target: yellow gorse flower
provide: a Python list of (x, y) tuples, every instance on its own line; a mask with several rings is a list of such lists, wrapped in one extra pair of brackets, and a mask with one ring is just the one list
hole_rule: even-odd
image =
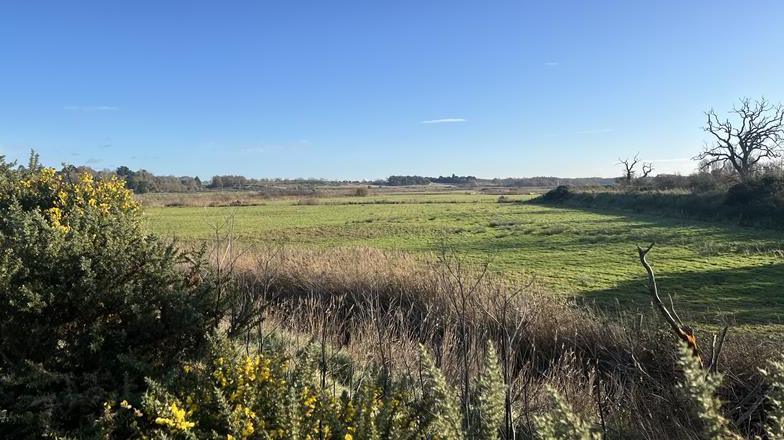
[(186, 431), (195, 426), (195, 423), (187, 420), (187, 414), (185, 410), (178, 407), (177, 402), (170, 404), (169, 410), (172, 416), (168, 417), (158, 417), (154, 420), (156, 424), (167, 426), (175, 430)]
[(253, 434), (255, 430), (252, 421), (247, 421), (249, 422), (246, 422), (242, 432), (243, 439), (249, 437)]
[(125, 186), (124, 181), (115, 177), (97, 180), (90, 173), (81, 173), (74, 182), (67, 181), (52, 168), (41, 168), (33, 171), (20, 181), (19, 187), (22, 192), (22, 196), (38, 199), (39, 206), (49, 206), (43, 210), (53, 228), (63, 233), (69, 232), (72, 226), (71, 222), (73, 214), (91, 210), (104, 217), (115, 215), (134, 214), (139, 212), (139, 206), (132, 194)]
[(49, 208), (47, 211), (52, 228), (53, 227), (61, 232), (66, 233), (70, 230), (70, 227), (62, 223), (63, 219), (63, 213), (60, 208), (55, 206), (56, 207)]

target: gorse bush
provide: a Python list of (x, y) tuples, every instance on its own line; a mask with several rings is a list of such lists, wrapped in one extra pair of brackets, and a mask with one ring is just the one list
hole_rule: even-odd
[(16, 168), (0, 160), (0, 412), (0, 438), (78, 432), (86, 436), (104, 401), (113, 398), (132, 398), (145, 391), (144, 377), (157, 375), (199, 350), (208, 331), (216, 325), (210, 291), (206, 283), (194, 282), (195, 275), (203, 271), (199, 264), (190, 264), (186, 270), (179, 266), (185, 257), (170, 244), (143, 232), (139, 208), (120, 180), (95, 180), (88, 173), (72, 180), (38, 164), (36, 155), (32, 157), (29, 166)]
[(683, 369), (684, 378), (679, 387), (686, 399), (690, 402), (691, 416), (698, 426), (697, 431), (702, 439), (708, 440), (717, 439), (740, 439), (741, 437), (733, 432), (728, 421), (723, 415), (721, 407), (721, 401), (717, 398), (716, 393), (723, 379), (721, 375), (704, 370), (699, 361), (693, 354), (689, 347), (684, 345), (681, 349), (678, 365)]
[(405, 376), (397, 377), (384, 391), (378, 374), (362, 375), (352, 387), (339, 385), (320, 367), (318, 353), (314, 345), (306, 346), (290, 358), (279, 348), (269, 348), (262, 354), (243, 354), (227, 340), (214, 343), (211, 353), (200, 361), (184, 363), (179, 371), (167, 376), (162, 383), (152, 382), (140, 402), (108, 402), (99, 424), (108, 438), (122, 436), (166, 438), (291, 439), (332, 439), (336, 440), (404, 438), (419, 439), (497, 439), (503, 409), (502, 390), (495, 355), (489, 351), (487, 361), (492, 363), (476, 388), (481, 423), (477, 425), (477, 430), (466, 433), (461, 430), (462, 417), (454, 391), (425, 350), (421, 350), (422, 373), (416, 382)]
[(768, 422), (766, 428), (766, 433), (770, 439), (775, 439), (784, 438), (784, 355), (776, 359), (770, 360), (767, 368), (762, 370), (763, 374), (769, 378), (770, 387), (767, 396), (769, 406), (768, 411)]
[(473, 434), (470, 438), (485, 439), (493, 439), (498, 437), (499, 429), (502, 425), (504, 414), (505, 386), (496, 352), (492, 344), (488, 344), (484, 361), (483, 371), (476, 380), (472, 419), (471, 425)]
[(431, 356), (420, 346), (420, 357), (423, 371), (422, 376), (423, 391), (421, 409), (422, 418), (420, 422), (420, 427), (425, 437), (439, 437), (445, 440), (456, 440), (461, 438), (461, 416), (455, 391), (447, 384), (443, 374), (435, 365)]
[(560, 393), (548, 385), (547, 390), (551, 397), (553, 402), (553, 409), (548, 413), (535, 417), (537, 428), (537, 437), (543, 440), (600, 440), (602, 436), (595, 423), (585, 419), (578, 415)]

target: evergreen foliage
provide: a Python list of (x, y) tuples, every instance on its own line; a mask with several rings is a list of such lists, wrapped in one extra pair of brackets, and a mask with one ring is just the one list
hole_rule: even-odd
[(211, 292), (207, 285), (189, 282), (189, 274), (204, 270), (196, 263), (182, 271), (183, 255), (170, 244), (143, 232), (140, 212), (132, 196), (118, 179), (96, 180), (88, 173), (73, 180), (39, 165), (37, 156), (32, 154), (29, 166), (16, 168), (0, 160), (0, 344), (0, 437), (38, 437), (45, 433), (88, 432), (104, 401), (112, 399), (129, 399), (145, 391), (144, 377), (157, 376), (183, 358), (198, 353), (206, 334), (215, 324), (212, 314), (207, 312)]

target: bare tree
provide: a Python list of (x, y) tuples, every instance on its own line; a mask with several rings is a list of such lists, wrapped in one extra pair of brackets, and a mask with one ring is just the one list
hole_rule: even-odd
[(618, 164), (624, 166), (624, 178), (626, 183), (629, 184), (631, 183), (636, 173), (635, 168), (639, 161), (638, 157), (639, 153), (634, 156), (634, 159), (619, 159)]
[(653, 173), (653, 167), (652, 163), (648, 162), (644, 162), (642, 165), (642, 174), (640, 178), (645, 178), (649, 176), (652, 171)]
[(714, 110), (706, 111), (707, 123), (704, 129), (715, 138), (713, 142), (706, 145), (703, 151), (693, 159), (702, 161), (703, 167), (710, 167), (715, 164), (730, 165), (742, 180), (747, 180), (753, 173), (759, 162), (765, 159), (774, 159), (780, 157), (784, 148), (784, 107), (780, 104), (774, 106), (763, 98), (753, 102), (748, 99), (742, 99), (739, 106), (735, 106), (732, 111), (741, 120), (734, 125), (729, 119), (720, 120)]

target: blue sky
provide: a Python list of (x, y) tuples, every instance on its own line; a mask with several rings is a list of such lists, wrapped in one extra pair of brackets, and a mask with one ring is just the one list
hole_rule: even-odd
[(0, 154), (21, 160), (33, 146), (48, 164), (66, 162), (110, 169), (122, 164), (163, 174), (189, 175), (240, 174), (253, 177), (375, 178), (395, 174), (470, 174), (485, 177), (548, 175), (571, 176), (617, 175), (616, 159), (639, 152), (643, 159), (656, 161), (657, 172), (690, 171), (695, 165), (687, 160), (703, 145), (703, 112), (711, 107), (725, 112), (739, 96), (764, 97), (776, 102), (784, 100), (784, 1), (548, 1), (416, 1), (76, 2), (24, 0), (0, 2)]

